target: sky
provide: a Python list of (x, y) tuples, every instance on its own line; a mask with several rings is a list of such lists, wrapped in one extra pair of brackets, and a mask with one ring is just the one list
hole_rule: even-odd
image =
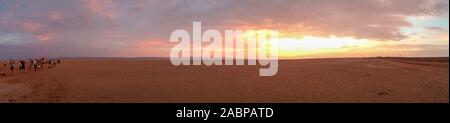
[(38, 57), (168, 57), (171, 49), (175, 44), (169, 42), (171, 32), (177, 29), (192, 30), (192, 22), (201, 20), (203, 30), (212, 29), (220, 30), (233, 29), (245, 30), (250, 29), (270, 29), (279, 31), (280, 58), (351, 57), (394, 56), (425, 57), (449, 57), (449, 5), (448, 0), (0, 0), (0, 59)]

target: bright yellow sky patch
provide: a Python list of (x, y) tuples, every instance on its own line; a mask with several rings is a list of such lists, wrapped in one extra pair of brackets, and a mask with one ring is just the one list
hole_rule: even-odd
[(286, 57), (284, 58), (301, 57), (307, 55), (321, 54), (333, 52), (345, 52), (356, 49), (361, 49), (375, 47), (376, 43), (372, 41), (364, 39), (357, 39), (350, 37), (337, 37), (333, 36), (327, 37), (321, 37), (305, 36), (302, 38), (279, 38), (279, 51), (280, 49), (279, 55), (281, 58)]

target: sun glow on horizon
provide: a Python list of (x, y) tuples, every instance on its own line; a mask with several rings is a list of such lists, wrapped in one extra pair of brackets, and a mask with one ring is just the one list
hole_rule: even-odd
[(365, 39), (357, 39), (350, 37), (335, 37), (337, 36), (323, 37), (305, 36), (302, 38), (278, 38), (279, 44), (279, 56), (282, 58), (295, 58), (304, 56), (309, 55), (318, 55), (328, 53), (344, 52), (352, 50), (357, 49), (371, 48), (376, 46), (375, 42)]

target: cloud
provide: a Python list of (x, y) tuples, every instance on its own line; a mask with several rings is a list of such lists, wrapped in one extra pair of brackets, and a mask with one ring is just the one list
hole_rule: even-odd
[(96, 14), (109, 18), (116, 18), (117, 16), (114, 11), (115, 11), (115, 6), (113, 1), (111, 0), (84, 0), (85, 3), (86, 1), (87, 6), (89, 9), (90, 10)]
[(42, 26), (40, 23), (36, 22), (25, 22), (21, 24), (24, 30), (31, 32), (34, 32), (39, 30)]
[[(264, 28), (277, 29), (287, 36), (296, 37), (309, 36), (327, 36), (350, 37), (383, 41), (397, 41), (411, 38), (402, 31), (403, 27), (415, 28), (408, 17), (431, 17), (444, 16), (448, 14), (448, 0), (442, 0), (315, 0), (187, 0), (73, 0), (24, 0), (20, 1), (0, 0), (0, 45), (6, 46), (12, 44), (33, 47), (26, 51), (31, 54), (39, 48), (45, 53), (59, 55), (65, 55), (54, 52), (61, 48), (67, 49), (66, 55), (92, 55), (105, 56), (121, 53), (137, 54), (141, 51), (168, 45), (164, 43), (154, 43), (166, 41), (173, 30), (178, 29), (192, 29), (192, 21), (202, 21), (203, 29), (255, 29)], [(436, 26), (428, 29), (437, 29), (442, 27)], [(17, 50), (9, 48), (0, 51), (11, 50)], [(144, 45), (149, 47), (138, 47)]]
[(48, 15), (49, 20), (54, 21), (60, 21), (64, 19), (63, 15), (64, 17), (64, 15), (58, 12), (50, 12)]
[[(201, 20), (205, 22), (220, 25), (228, 25), (241, 24), (253, 26), (270, 26), (273, 28), (287, 29), (293, 32), (297, 35), (316, 35), (325, 36), (329, 35), (346, 36), (353, 36), (357, 38), (364, 38), (382, 40), (398, 40), (406, 38), (400, 31), (400, 27), (406, 27), (412, 25), (407, 19), (408, 16), (430, 16), (442, 14), (446, 10), (442, 4), (449, 4), (437, 1), (415, 0), (406, 1), (404, 0), (368, 0), (364, 1), (358, 0), (331, 0), (309, 1), (304, 0), (280, 1), (265, 0), (261, 1), (255, 1), (251, 0), (243, 1), (218, 1), (213, 1), (209, 2), (199, 1), (195, 2), (189, 1), (183, 1), (168, 8), (177, 8), (174, 10), (167, 10), (172, 13), (177, 13), (174, 15), (170, 15), (164, 20)], [(267, 20), (271, 20), (269, 24)]]
[(446, 31), (447, 30), (441, 27), (431, 26), (426, 28), (430, 30), (442, 31)]
[(36, 39), (40, 41), (47, 41), (53, 38), (54, 37), (54, 33), (46, 33), (44, 34), (40, 34), (36, 36)]
[(117, 21), (118, 16), (116, 13), (116, 9), (115, 2), (112, 0), (84, 0), (86, 6), (93, 14), (98, 15), (105, 18), (108, 24), (107, 27), (109, 28), (113, 28), (117, 26), (118, 26)]
[(17, 33), (8, 33), (0, 35), (0, 44), (9, 45), (23, 45), (30, 42), (32, 40), (29, 37), (29, 36), (22, 35)]

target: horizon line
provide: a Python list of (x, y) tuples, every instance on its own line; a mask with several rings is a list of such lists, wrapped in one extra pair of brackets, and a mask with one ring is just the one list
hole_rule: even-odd
[[(65, 56), (67, 57), (43, 57), (45, 58), (49, 58), (68, 59), (93, 59), (91, 60), (98, 59), (138, 59), (157, 60), (168, 60), (171, 58), (169, 57), (163, 57), (143, 56), (78, 56), (74, 57), (70, 56)], [(312, 59), (342, 59), (361, 58), (449, 58), (449, 56), (368, 56), (366, 57), (356, 56), (354, 57), (308, 57), (300, 58), (302, 57), (288, 58), (278, 58), (278, 60), (293, 60)], [(41, 57), (29, 57), (25, 58), (16, 58), (11, 60), (37, 58), (43, 58)], [(12, 58), (0, 58), (0, 60), (9, 60)], [(199, 57), (190, 57), (191, 60), (198, 58), (202, 59)], [(244, 60), (250, 60), (246, 58), (245, 58)], [(225, 57), (223, 57), (223, 60), (225, 60)], [(233, 58), (233, 60), (238, 60), (234, 58)], [(257, 60), (259, 59), (254, 59)]]

